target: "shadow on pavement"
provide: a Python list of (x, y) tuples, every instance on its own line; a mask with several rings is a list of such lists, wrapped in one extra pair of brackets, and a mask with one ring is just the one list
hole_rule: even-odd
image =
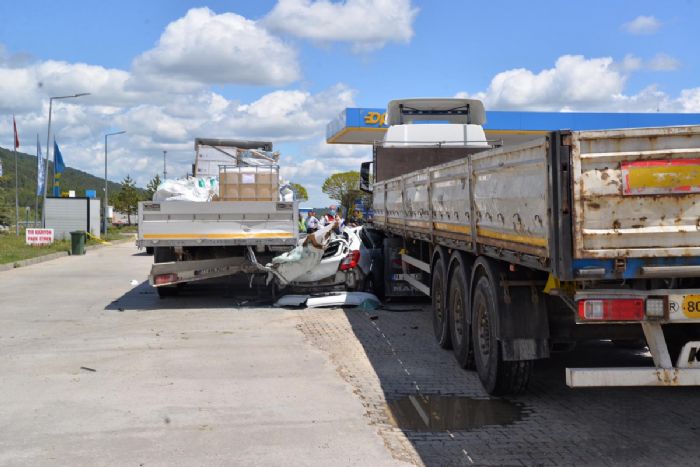
[(378, 378), (383, 396), (389, 403), (371, 397), (371, 388), (363, 388), (363, 375), (354, 375), (350, 380), (376, 420), (389, 433), (399, 427), (426, 465), (562, 465), (684, 465), (700, 456), (700, 446), (695, 441), (700, 431), (700, 399), (696, 388), (667, 387), (571, 389), (565, 385), (565, 367), (650, 366), (651, 359), (646, 351), (618, 349), (609, 341), (588, 342), (567, 353), (555, 354), (549, 360), (538, 361), (528, 391), (522, 395), (504, 398), (490, 398), (483, 390), (475, 372), (461, 369), (450, 351), (441, 349), (434, 340), (429, 305), (424, 311), (416, 312), (344, 310), (347, 320)]
[(251, 289), (248, 283), (216, 280), (188, 284), (179, 290), (178, 296), (160, 298), (156, 289), (145, 280), (105, 307), (105, 311), (116, 311), (120, 312), (133, 311), (173, 310), (198, 309), (239, 309), (237, 308), (272, 305), (273, 300), (269, 289), (259, 287)]

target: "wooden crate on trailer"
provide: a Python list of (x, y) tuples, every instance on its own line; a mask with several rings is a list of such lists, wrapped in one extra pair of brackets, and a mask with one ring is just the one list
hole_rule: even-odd
[(221, 166), (219, 174), (219, 200), (224, 201), (277, 201), (279, 198), (279, 170), (277, 166), (259, 166), (247, 167)]

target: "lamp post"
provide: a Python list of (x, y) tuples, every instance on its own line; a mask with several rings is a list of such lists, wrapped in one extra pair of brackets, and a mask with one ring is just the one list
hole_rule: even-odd
[[(51, 118), (52, 114), (52, 104), (53, 100), (67, 99), (80, 97), (90, 95), (90, 93), (78, 93), (78, 94), (63, 96), (58, 96), (50, 97), (50, 101), (48, 121), (46, 152), (47, 150), (46, 157), (44, 175), (45, 178), (44, 183), (44, 189), (42, 207), (42, 227), (46, 228), (45, 205), (47, 196), (48, 184), (48, 164), (51, 149), (50, 144)], [(55, 176), (55, 160), (54, 163), (54, 175), (52, 181)]]
[(105, 182), (104, 191), (103, 229), (103, 233), (107, 234), (108, 194), (107, 163), (108, 163), (108, 136), (118, 135), (126, 133), (126, 131), (119, 131), (105, 134), (105, 143), (104, 147), (105, 151), (105, 167), (104, 184)]

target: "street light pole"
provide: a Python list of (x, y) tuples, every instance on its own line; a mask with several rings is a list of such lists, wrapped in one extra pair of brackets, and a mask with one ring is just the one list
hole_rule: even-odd
[(164, 182), (167, 178), (166, 162), (166, 158), (167, 150), (163, 150), (163, 161), (164, 167), (163, 174), (163, 180)]
[[(50, 101), (47, 134), (46, 153), (46, 157), (44, 175), (44, 189), (42, 207), (42, 227), (46, 228), (45, 205), (47, 196), (48, 184), (49, 179), (48, 174), (49, 160), (51, 152), (50, 140), (52, 109), (52, 104), (53, 100), (75, 98), (90, 95), (90, 93), (80, 93), (78, 94), (63, 96), (58, 96), (50, 97)], [(54, 173), (51, 180), (55, 177), (55, 160), (54, 163)]]
[(119, 131), (116, 132), (105, 134), (105, 142), (104, 146), (105, 156), (105, 163), (104, 186), (104, 199), (103, 222), (103, 233), (107, 233), (108, 195), (108, 181), (107, 177), (108, 163), (108, 136), (118, 135), (126, 133), (126, 131)]

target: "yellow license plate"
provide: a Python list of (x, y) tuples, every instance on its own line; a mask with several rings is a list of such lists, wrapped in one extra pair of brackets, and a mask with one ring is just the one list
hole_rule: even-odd
[(700, 295), (686, 295), (683, 299), (682, 309), (683, 313), (687, 318), (694, 319), (700, 319)]

